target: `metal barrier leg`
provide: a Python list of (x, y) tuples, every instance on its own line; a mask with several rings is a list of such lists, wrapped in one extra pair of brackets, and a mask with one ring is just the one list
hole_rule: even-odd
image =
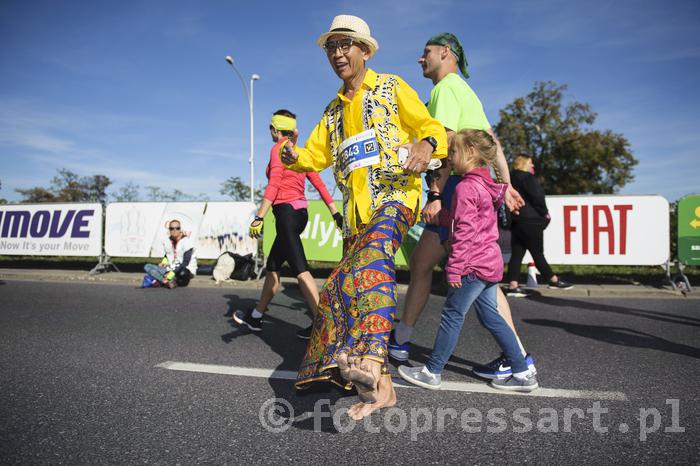
[(107, 255), (103, 252), (99, 257), (99, 262), (89, 271), (89, 275), (95, 275), (101, 273), (109, 272), (112, 267), (116, 272), (120, 272), (117, 266), (111, 261), (111, 257)]
[(692, 292), (692, 288), (689, 281), (688, 277), (684, 274), (684, 271), (685, 265), (680, 261), (677, 262), (678, 270), (678, 274), (676, 278), (677, 280), (680, 279), (679, 282), (683, 284), (685, 288), (686, 289), (681, 291), (683, 291)]
[(672, 262), (669, 260), (667, 260), (664, 266), (666, 274), (665, 275), (665, 279), (666, 283), (663, 284), (666, 285), (670, 286), (673, 291), (677, 291), (677, 287), (675, 283), (671, 278), (671, 270)]

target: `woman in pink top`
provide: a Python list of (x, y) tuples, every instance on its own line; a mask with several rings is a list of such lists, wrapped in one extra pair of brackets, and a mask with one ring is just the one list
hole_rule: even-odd
[[(237, 323), (247, 325), (251, 331), (262, 331), (262, 317), (269, 303), (280, 287), (280, 269), (286, 261), (300, 284), (299, 285), (312, 313), (316, 312), (319, 300), (319, 293), (315, 282), (308, 269), (308, 265), (300, 236), (308, 223), (307, 201), (305, 194), (305, 183), (307, 178), (320, 194), (332, 215), (338, 228), (342, 228), (342, 217), (335, 207), (334, 202), (319, 174), (314, 172), (300, 173), (285, 168), (279, 157), (279, 152), (289, 138), (296, 139), (296, 116), (287, 110), (279, 110), (273, 114), (270, 129), (272, 139), (275, 143), (270, 153), (270, 161), (266, 170), (268, 182), (261, 205), (250, 227), (250, 236), (259, 237), (262, 231), (263, 218), (271, 206), (276, 220), (276, 236), (267, 260), (265, 279), (260, 299), (254, 309), (247, 311), (237, 310), (233, 317)], [(311, 326), (298, 332), (297, 336), (302, 339), (309, 339)]]
[(496, 221), (496, 210), (503, 202), (507, 185), (493, 182), (488, 168), (496, 158), (496, 145), (492, 137), (485, 131), (466, 129), (455, 133), (449, 144), (448, 157), (455, 173), (462, 176), (455, 189), (450, 211), (440, 210), (440, 223), (450, 229), (450, 252), (445, 270), (449, 288), (432, 354), (425, 365), (416, 367), (400, 366), (399, 373), (406, 381), (425, 388), (438, 389), (441, 385), (441, 373), (457, 344), (467, 312), (473, 303), (480, 322), (496, 339), (512, 369), (512, 375), (506, 379), (492, 379), (491, 386), (498, 389), (525, 392), (529, 392), (539, 387), (534, 370), (530, 368), (520, 347), (516, 335), (497, 310), (496, 290), (503, 275), (503, 261), (498, 243), (498, 229)]

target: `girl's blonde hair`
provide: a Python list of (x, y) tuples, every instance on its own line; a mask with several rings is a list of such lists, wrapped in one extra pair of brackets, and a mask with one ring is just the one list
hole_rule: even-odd
[(471, 148), (475, 150), (476, 155), (474, 159), (475, 166), (491, 166), (495, 164), (497, 153), (497, 148), (494, 139), (490, 134), (483, 130), (469, 129), (464, 129), (455, 133), (451, 139), (449, 145), (449, 150), (453, 151), (457, 156), (466, 158), (467, 149)]
[(521, 171), (528, 171), (527, 166), (528, 162), (532, 157), (527, 154), (521, 153), (516, 156), (513, 162), (513, 169)]

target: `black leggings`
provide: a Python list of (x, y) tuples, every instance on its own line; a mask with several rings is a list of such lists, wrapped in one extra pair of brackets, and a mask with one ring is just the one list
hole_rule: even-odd
[(276, 236), (268, 257), (266, 266), (266, 270), (272, 272), (279, 272), (284, 262), (287, 262), (295, 276), (308, 270), (308, 265), (300, 236), (307, 224), (308, 220), (308, 213), (306, 208), (296, 210), (289, 204), (279, 204), (273, 206), (273, 212), (276, 222)]
[(553, 277), (553, 272), (545, 258), (543, 252), (543, 226), (536, 224), (513, 223), (511, 230), (511, 257), (509, 263), (507, 277), (507, 281), (518, 281), (522, 260), (527, 250), (529, 250), (538, 269), (543, 278), (548, 282)]

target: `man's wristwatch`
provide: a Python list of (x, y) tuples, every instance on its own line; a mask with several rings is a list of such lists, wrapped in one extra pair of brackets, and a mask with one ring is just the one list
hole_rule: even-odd
[(428, 203), (436, 200), (442, 200), (442, 196), (441, 193), (434, 191), (428, 191), (427, 196)]
[(432, 146), (433, 150), (434, 153), (437, 148), (438, 144), (437, 140), (433, 137), (432, 136), (428, 136), (422, 139), (428, 143)]

